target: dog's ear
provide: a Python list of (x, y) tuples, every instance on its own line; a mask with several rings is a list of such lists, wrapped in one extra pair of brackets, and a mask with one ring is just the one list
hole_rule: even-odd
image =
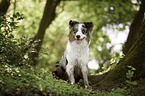
[(91, 22), (84, 22), (85, 26), (87, 29), (92, 30), (93, 26), (93, 23)]
[(79, 22), (78, 21), (74, 21), (70, 20), (69, 25), (71, 29), (75, 24), (79, 24)]

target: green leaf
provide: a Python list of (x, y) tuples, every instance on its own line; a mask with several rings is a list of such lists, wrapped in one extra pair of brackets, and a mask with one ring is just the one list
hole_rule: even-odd
[(129, 80), (132, 76), (133, 77), (134, 72), (130, 70), (128, 70), (127, 74), (126, 72), (126, 76)]
[(137, 82), (135, 81), (130, 83), (132, 84), (131, 85), (135, 86), (136, 84), (137, 86)]

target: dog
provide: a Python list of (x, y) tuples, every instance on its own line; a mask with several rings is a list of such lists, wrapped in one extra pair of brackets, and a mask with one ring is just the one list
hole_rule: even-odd
[(74, 21), (70, 20), (69, 25), (70, 32), (69, 33), (68, 37), (68, 41), (66, 49), (63, 56), (62, 57), (60, 61), (56, 63), (55, 67), (54, 72), (53, 72), (55, 76), (60, 78), (64, 80), (68, 80), (73, 84), (77, 82), (79, 82), (80, 79), (82, 79), (84, 80), (85, 88), (90, 87), (88, 82), (88, 78), (87, 76), (88, 72), (88, 68), (87, 66), (89, 58), (89, 45), (91, 41), (91, 36), (93, 27), (93, 23), (91, 22), (84, 22), (83, 24), (79, 24), (79, 22), (78, 21)]

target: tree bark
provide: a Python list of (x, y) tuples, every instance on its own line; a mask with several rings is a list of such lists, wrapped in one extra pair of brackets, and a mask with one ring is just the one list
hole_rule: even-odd
[(134, 43), (137, 37), (137, 35), (140, 29), (142, 23), (143, 17), (144, 19), (145, 5), (145, 0), (142, 0), (142, 2), (140, 6), (139, 12), (137, 13), (135, 18), (134, 19), (132, 24), (131, 25), (129, 34), (126, 42), (124, 47), (123, 52), (124, 54), (128, 54), (127, 53), (131, 47)]
[(5, 15), (10, 5), (10, 0), (2, 0), (0, 3), (0, 24), (2, 19), (3, 19), (3, 15)]
[(4, 15), (4, 13), (5, 15), (10, 5), (10, 0), (2, 0), (0, 3), (0, 14)]
[[(138, 94), (133, 96), (142, 96), (143, 92), (145, 92), (145, 82), (142, 81), (145, 81), (145, 20), (144, 20), (141, 26), (141, 28), (138, 34), (137, 38), (133, 45), (125, 57), (118, 63), (116, 67), (109, 72), (103, 75), (98, 77), (96, 76), (93, 77), (92, 75), (89, 80), (95, 85), (93, 85), (95, 90), (105, 90), (110, 91), (114, 88), (126, 86), (126, 84), (125, 82), (127, 78), (126, 79), (126, 74), (128, 70), (129, 70), (127, 66), (131, 66), (135, 68), (135, 73), (132, 80), (134, 80), (138, 82), (138, 84), (135, 88), (135, 89), (140, 88), (142, 90), (138, 90), (138, 92), (135, 90), (134, 90), (132, 94)], [(98, 82), (96, 82), (94, 81), (96, 78)], [(100, 79), (101, 77), (101, 81)]]
[[(135, 72), (132, 80), (138, 81), (136, 82), (138, 83), (136, 87), (135, 86), (131, 94), (131, 95), (136, 96), (143, 96), (141, 95), (145, 94), (145, 61), (145, 17), (144, 13), (141, 14), (144, 16), (140, 24), (140, 25), (139, 29), (138, 26), (135, 26), (134, 30), (135, 30), (139, 32), (135, 32), (137, 36), (132, 45), (130, 49), (127, 53), (124, 58), (120, 60), (120, 61), (116, 66), (116, 67), (107, 73), (103, 75), (98, 77), (96, 76), (91, 76), (89, 80), (92, 82), (93, 82), (93, 86), (95, 90), (105, 90), (110, 91), (115, 88), (122, 87), (126, 86), (126, 81), (125, 83), (126, 79), (127, 81), (126, 74), (129, 69), (127, 66), (131, 66), (135, 68), (137, 70), (133, 71)], [(145, 3), (144, 0), (142, 0), (142, 4), (141, 6)], [(95, 80), (95, 79), (98, 79), (96, 83)], [(135, 19), (134, 22), (133, 23), (137, 21)], [(140, 7), (143, 8), (145, 7)], [(142, 10), (144, 9), (139, 9)], [(137, 17), (134, 18), (136, 19)], [(140, 19), (139, 16), (138, 18)], [(133, 29), (129, 29), (131, 30)], [(133, 31), (129, 31), (131, 32)]]
[(39, 56), (39, 52), (41, 48), (43, 40), (45, 33), (45, 31), (52, 21), (53, 19), (54, 21), (55, 15), (55, 11), (57, 6), (60, 2), (60, 0), (47, 0), (44, 11), (43, 16), (40, 23), (39, 29), (36, 35), (35, 36), (33, 41), (38, 40), (39, 40), (38, 45), (35, 46), (35, 50), (37, 51), (31, 54), (34, 67), (37, 63), (38, 57)]

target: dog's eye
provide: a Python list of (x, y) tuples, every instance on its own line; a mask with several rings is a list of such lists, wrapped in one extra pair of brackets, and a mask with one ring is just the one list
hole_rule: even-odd
[(76, 31), (76, 30), (72, 32), (74, 33), (78, 32)]
[(86, 35), (87, 31), (83, 29), (82, 32), (84, 35), (85, 33)]
[(73, 32), (74, 34), (77, 33), (78, 29), (73, 29)]

